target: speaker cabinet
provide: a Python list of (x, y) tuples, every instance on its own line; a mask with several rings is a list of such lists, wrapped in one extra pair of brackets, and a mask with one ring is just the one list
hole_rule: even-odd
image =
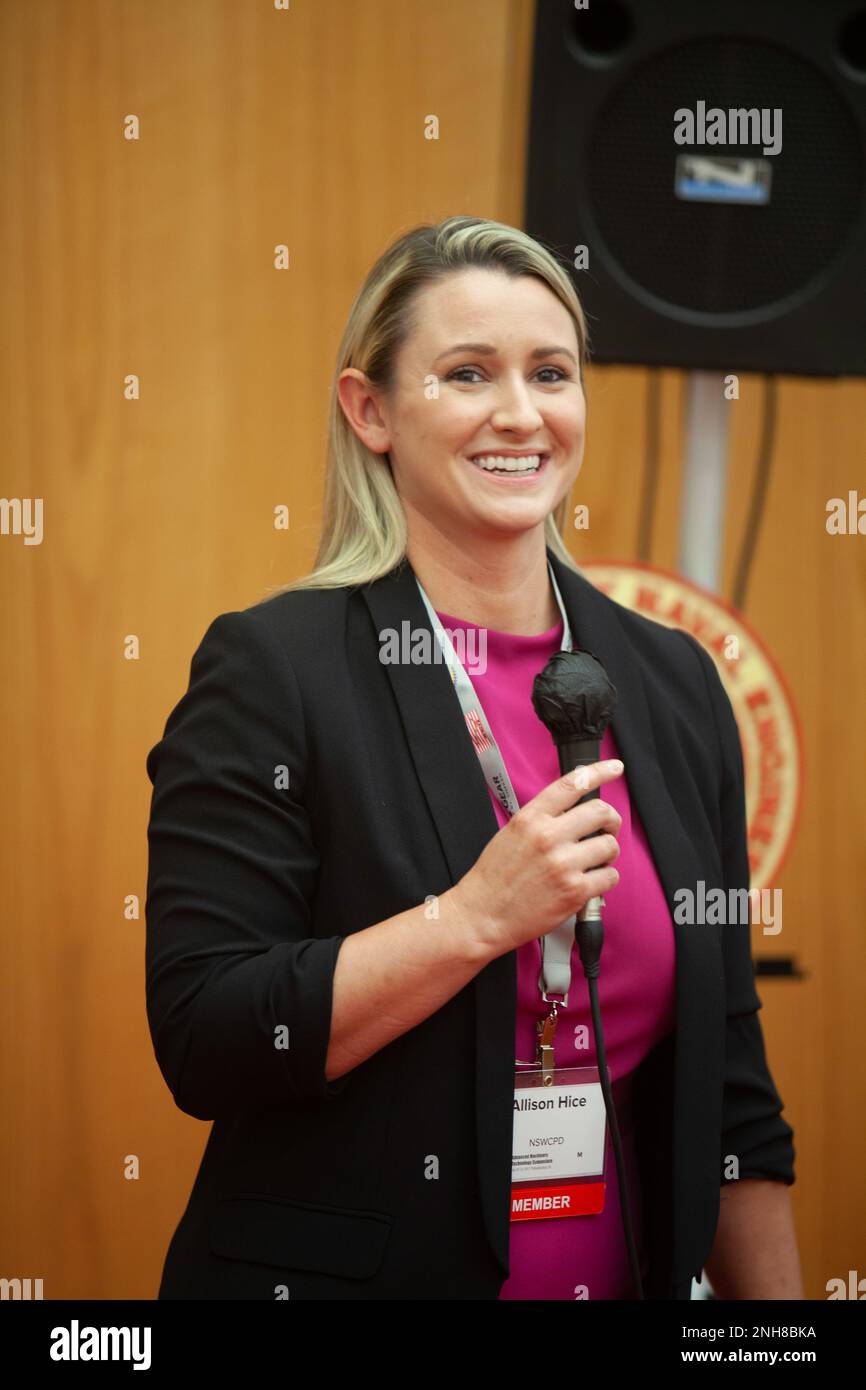
[(557, 251), (570, 266), (588, 317), (591, 355), (595, 361), (814, 375), (866, 375), (866, 5), (834, 0), (590, 0), (582, 10), (571, 0), (537, 0), (525, 225), (530, 234)]

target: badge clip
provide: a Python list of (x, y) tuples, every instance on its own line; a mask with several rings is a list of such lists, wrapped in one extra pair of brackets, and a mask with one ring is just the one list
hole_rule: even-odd
[(547, 1086), (552, 1085), (554, 1080), (555, 1061), (554, 1042), (557, 1023), (557, 1001), (551, 1000), (551, 1013), (543, 1020), (539, 1020), (536, 1025), (538, 1037), (537, 1050), (537, 1060), (542, 1072), (542, 1085)]

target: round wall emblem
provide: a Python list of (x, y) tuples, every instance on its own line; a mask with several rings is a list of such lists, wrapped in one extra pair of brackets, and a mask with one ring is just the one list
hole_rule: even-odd
[(717, 595), (672, 572), (639, 563), (595, 561), (578, 566), (593, 585), (623, 606), (665, 625), (684, 629), (695, 637), (714, 660), (737, 719), (744, 758), (751, 888), (778, 887), (778, 876), (792, 842), (799, 817), (804, 761), (801, 731), (791, 695), (781, 671), (763, 641), (739, 613)]

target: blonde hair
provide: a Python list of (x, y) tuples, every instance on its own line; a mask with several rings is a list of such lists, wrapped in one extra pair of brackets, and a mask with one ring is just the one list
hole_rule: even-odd
[[(268, 593), (265, 600), (298, 589), (342, 587), (369, 583), (394, 569), (406, 555), (408, 536), (402, 504), (389, 467), (360, 440), (346, 418), (337, 396), (337, 382), (346, 366), (362, 370), (373, 387), (386, 391), (394, 384), (397, 353), (412, 331), (415, 302), (420, 290), (451, 272), (472, 267), (498, 269), (513, 277), (532, 276), (547, 284), (575, 322), (581, 381), (588, 354), (588, 334), (583, 310), (569, 274), (548, 249), (521, 230), (498, 222), (467, 216), (453, 216), (435, 225), (419, 225), (392, 244), (372, 267), (354, 300), (338, 351), (329, 404), (327, 458), (321, 537), (312, 572)], [(577, 570), (560, 534), (570, 505), (567, 495), (545, 519), (545, 541), (559, 560)]]

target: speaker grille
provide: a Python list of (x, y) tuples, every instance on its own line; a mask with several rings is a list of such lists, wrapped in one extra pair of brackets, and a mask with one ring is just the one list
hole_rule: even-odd
[[(855, 230), (864, 196), (864, 170), (856, 123), (825, 76), (786, 49), (751, 38), (721, 37), (687, 42), (667, 49), (630, 72), (601, 106), (589, 143), (588, 175), (591, 215), (606, 252), (637, 287), (673, 306), (711, 315), (758, 310), (794, 294), (821, 277)], [(782, 149), (768, 159), (773, 172), (769, 203), (761, 206), (682, 201), (673, 192), (677, 156), (692, 151), (710, 156), (763, 158), (760, 144), (681, 146), (674, 141), (674, 112), (681, 107), (695, 112), (699, 100), (709, 108), (782, 108)]]

